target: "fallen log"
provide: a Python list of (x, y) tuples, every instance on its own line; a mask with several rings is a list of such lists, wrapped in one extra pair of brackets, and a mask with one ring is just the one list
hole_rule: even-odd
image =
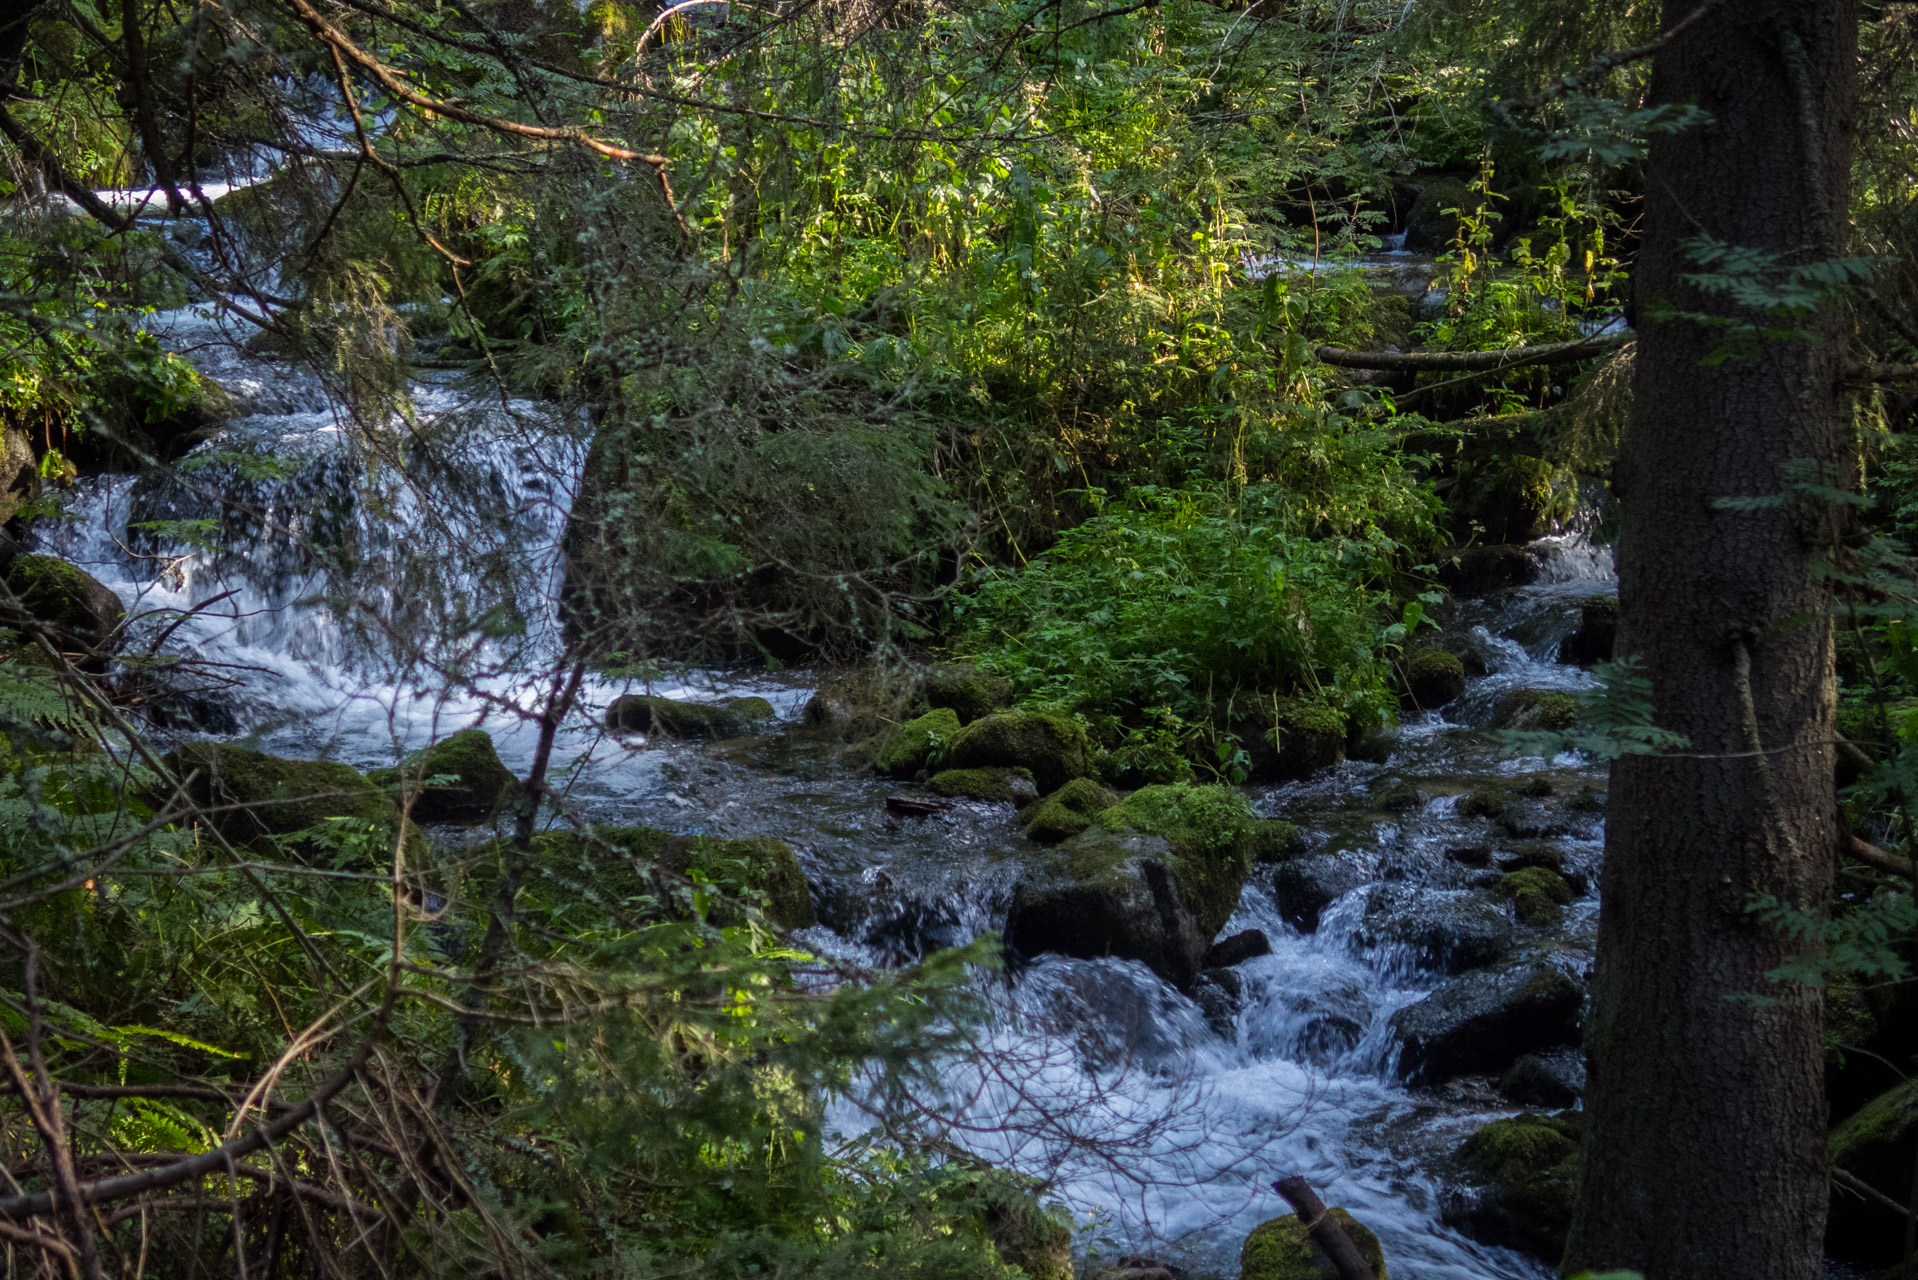
[(1471, 352), (1410, 352), (1356, 351), (1327, 346), (1316, 347), (1315, 355), (1321, 362), (1339, 367), (1402, 372), (1489, 372), (1541, 363), (1565, 363), (1585, 359), (1611, 350), (1633, 340), (1636, 334), (1626, 332), (1568, 342)]

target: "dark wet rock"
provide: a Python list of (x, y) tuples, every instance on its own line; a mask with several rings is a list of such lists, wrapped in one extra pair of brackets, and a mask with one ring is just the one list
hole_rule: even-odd
[(1508, 692), (1500, 700), (1494, 713), (1494, 727), (1507, 730), (1560, 732), (1573, 728), (1578, 721), (1579, 713), (1577, 702), (1570, 694), (1554, 690), (1519, 689)]
[(1228, 969), (1254, 958), (1270, 954), (1272, 949), (1268, 935), (1255, 927), (1218, 940), (1209, 947), (1202, 958), (1202, 966), (1207, 969)]
[(1459, 597), (1473, 597), (1528, 584), (1536, 580), (1540, 571), (1539, 561), (1524, 547), (1498, 545), (1465, 548), (1440, 557), (1437, 579)]
[(1457, 1156), (1471, 1184), (1442, 1208), (1443, 1221), (1482, 1243), (1517, 1249), (1554, 1265), (1562, 1257), (1576, 1195), (1577, 1157), (1582, 1120), (1579, 1112), (1531, 1113), (1490, 1122), (1479, 1129), (1458, 1149)]
[(1571, 834), (1575, 825), (1562, 807), (1537, 800), (1522, 800), (1505, 805), (1497, 815), (1499, 828), (1515, 839), (1528, 840), (1548, 840)]
[(1503, 1097), (1522, 1105), (1558, 1109), (1573, 1106), (1583, 1094), (1586, 1081), (1586, 1061), (1582, 1050), (1572, 1047), (1562, 1047), (1524, 1055), (1515, 1062), (1499, 1080), (1498, 1091)]
[(1062, 712), (1025, 710), (996, 713), (968, 725), (952, 739), (945, 763), (950, 767), (1010, 766), (1028, 768), (1041, 791), (1051, 792), (1073, 779), (1091, 775), (1091, 746), (1080, 723)]
[(6, 572), (6, 583), (26, 617), (47, 626), (56, 645), (62, 648), (98, 649), (111, 635), (125, 612), (118, 595), (86, 571), (53, 555), (18, 554)]
[(1427, 181), (1419, 191), (1406, 215), (1404, 248), (1415, 253), (1438, 254), (1451, 248), (1459, 230), (1459, 210), (1475, 210), (1481, 201), (1463, 177), (1444, 176)]
[[(402, 787), (418, 789), (411, 812), (417, 820), (429, 822), (479, 820), (495, 814), (510, 791), (517, 788), (517, 777), (502, 763), (490, 735), (484, 729), (474, 728), (452, 734), (422, 751), (409, 754), (398, 768), (376, 770), (368, 775), (369, 781), (397, 795)], [(438, 776), (452, 779), (446, 783), (421, 785)]]
[(922, 693), (928, 706), (933, 709), (952, 709), (963, 724), (969, 724), (1009, 705), (1012, 700), (1011, 686), (1005, 679), (969, 668), (947, 668), (927, 676), (922, 685)]
[(1298, 700), (1282, 703), (1273, 723), (1259, 738), (1264, 750), (1254, 751), (1252, 775), (1255, 780), (1285, 781), (1303, 778), (1336, 764), (1344, 757), (1347, 734), (1346, 719), (1335, 709), (1320, 703)]
[(1310, 933), (1317, 929), (1322, 911), (1337, 899), (1372, 879), (1364, 870), (1335, 853), (1317, 853), (1294, 858), (1280, 864), (1274, 876), (1274, 891), (1282, 918), (1300, 931)]
[(754, 723), (772, 716), (772, 706), (765, 699), (755, 697), (734, 699), (722, 704), (697, 703), (650, 695), (628, 694), (615, 699), (605, 713), (605, 726), (612, 734), (638, 733), (676, 738), (723, 738), (745, 733)]
[(1223, 1039), (1236, 1040), (1237, 1017), (1242, 1005), (1243, 988), (1237, 974), (1228, 969), (1202, 971), (1193, 991), (1193, 998), (1212, 1030)]
[(927, 786), (938, 795), (994, 802), (1024, 804), (1038, 798), (1038, 792), (1030, 771), (1019, 767), (981, 767), (969, 769), (948, 769), (934, 774), (928, 779)]
[(1367, 904), (1364, 939), (1370, 945), (1399, 943), (1415, 950), (1422, 966), (1456, 974), (1495, 963), (1509, 951), (1518, 936), (1501, 904), (1473, 892), (1435, 890), (1400, 882), (1380, 885), (1371, 894)]
[(1206, 950), (1236, 905), (1264, 824), (1241, 794), (1228, 787), (1174, 785), (1144, 788), (1103, 811), (1089, 829), (1039, 858), (1015, 888), (1005, 936), (1011, 948), (1028, 955), (1049, 951), (1084, 958), (1111, 956), (1138, 960), (1180, 989), (1191, 990)]
[(1390, 813), (1402, 813), (1416, 808), (1423, 802), (1423, 797), (1417, 787), (1407, 781), (1400, 780), (1391, 783), (1375, 795), (1374, 803), (1380, 810)]
[[(1566, 854), (1560, 846), (1546, 841), (1527, 841), (1519, 844), (1500, 849), (1494, 855), (1487, 851), (1491, 862), (1503, 874), (1540, 866), (1562, 875), (1566, 867)], [(1474, 865), (1486, 865), (1485, 860)]]
[(1463, 693), (1466, 679), (1465, 667), (1460, 658), (1442, 649), (1426, 648), (1416, 650), (1405, 660), (1402, 701), (1408, 708), (1430, 710), (1449, 704)]
[(1500, 888), (1512, 901), (1515, 914), (1522, 923), (1535, 927), (1551, 927), (1563, 920), (1563, 908), (1571, 902), (1573, 894), (1564, 877), (1557, 872), (1543, 866), (1527, 868), (1504, 875)]
[(1517, 959), (1455, 978), (1434, 994), (1397, 1012), (1392, 1019), (1392, 1031), (1400, 1046), (1399, 1075), (1409, 1081), (1436, 1083), (1461, 1075), (1502, 1071), (1524, 1053), (1570, 1043), (1575, 1036), (1584, 996), (1578, 983), (1547, 963)]
[[(1327, 1256), (1311, 1238), (1305, 1225), (1295, 1213), (1263, 1222), (1250, 1233), (1242, 1249), (1241, 1280), (1338, 1280), (1339, 1274)], [(1378, 1280), (1386, 1280), (1388, 1266), (1376, 1235), (1341, 1207), (1332, 1207), (1329, 1213), (1349, 1237)]]
[(940, 708), (896, 726), (879, 746), (873, 758), (874, 770), (896, 777), (911, 777), (927, 767), (936, 754), (950, 756), (950, 745), (962, 730), (957, 715), (950, 708)]
[(1030, 804), (1017, 815), (1017, 820), (1029, 838), (1045, 843), (1058, 843), (1088, 830), (1097, 816), (1118, 802), (1118, 796), (1089, 778), (1079, 778), (1067, 783), (1049, 796)]
[[(1910, 1192), (1914, 1155), (1918, 1153), (1918, 1080), (1910, 1080), (1878, 1096), (1832, 1130), (1828, 1144), (1832, 1164), (1902, 1204)], [(1902, 1242), (1904, 1224), (1878, 1206), (1863, 1201), (1861, 1197), (1833, 1195), (1826, 1239), (1843, 1256), (1876, 1262), (1895, 1259)]]
[(1560, 644), (1559, 661), (1587, 667), (1611, 660), (1614, 652), (1618, 613), (1618, 602), (1616, 596), (1601, 596), (1582, 602), (1579, 626)]
[(1569, 810), (1579, 813), (1601, 815), (1605, 812), (1606, 800), (1606, 793), (1592, 786), (1586, 785), (1566, 804)]
[(1444, 851), (1444, 857), (1450, 861), (1469, 868), (1484, 868), (1491, 865), (1493, 854), (1490, 846), (1482, 844), (1447, 847)]
[(1364, 726), (1355, 723), (1349, 730), (1345, 749), (1347, 758), (1374, 764), (1387, 764), (1398, 746), (1399, 734), (1396, 726), (1380, 723)]

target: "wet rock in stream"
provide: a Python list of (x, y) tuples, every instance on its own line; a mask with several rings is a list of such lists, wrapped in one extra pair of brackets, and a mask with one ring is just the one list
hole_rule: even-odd
[(1443, 1221), (1482, 1243), (1517, 1249), (1554, 1265), (1563, 1255), (1576, 1195), (1576, 1160), (1582, 1124), (1582, 1113), (1568, 1111), (1555, 1114), (1530, 1113), (1487, 1123), (1470, 1136), (1456, 1154), (1465, 1172), (1464, 1185), (1449, 1195), (1442, 1209)]
[(1398, 1075), (1410, 1082), (1436, 1083), (1461, 1075), (1502, 1071), (1527, 1052), (1571, 1043), (1575, 1038), (1585, 995), (1579, 983), (1547, 962), (1517, 959), (1456, 978), (1434, 994), (1397, 1012), (1390, 1023), (1399, 1048)]
[(1373, 875), (1338, 853), (1322, 852), (1295, 857), (1282, 862), (1273, 873), (1273, 885), (1280, 913), (1285, 922), (1304, 933), (1316, 932), (1323, 911), (1344, 895), (1370, 882)]
[(1361, 938), (1368, 946), (1399, 944), (1411, 950), (1419, 967), (1457, 974), (1489, 965), (1503, 957), (1516, 941), (1517, 931), (1503, 903), (1478, 892), (1436, 889), (1397, 882), (1378, 885), (1369, 895)]

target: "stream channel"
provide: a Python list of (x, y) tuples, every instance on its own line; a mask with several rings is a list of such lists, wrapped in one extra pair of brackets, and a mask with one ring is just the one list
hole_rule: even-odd
[[(1391, 1015), (1446, 982), (1444, 948), (1417, 924), (1497, 877), (1468, 851), (1549, 838), (1580, 888), (1593, 882), (1603, 834), (1592, 800), (1604, 772), (1582, 758), (1512, 758), (1487, 730), (1500, 695), (1512, 689), (1579, 689), (1590, 677), (1556, 657), (1586, 598), (1612, 591), (1609, 554), (1568, 533), (1531, 548), (1542, 567), (1537, 583), (1448, 608), (1447, 643), (1477, 656), (1465, 695), (1439, 713), (1410, 714), (1386, 763), (1346, 762), (1304, 781), (1247, 790), (1260, 812), (1298, 823), (1319, 860), (1316, 921), (1269, 867), (1256, 869), (1225, 932), (1262, 929), (1272, 950), (1238, 966), (1240, 999), (1201, 1006), (1132, 961), (1047, 957), (980, 980), (992, 986), (1001, 1066), (952, 1063), (954, 1090), (969, 1099), (956, 1138), (986, 1157), (1047, 1174), (1103, 1253), (1143, 1249), (1206, 1274), (1235, 1275), (1245, 1234), (1287, 1210), (1270, 1183), (1297, 1172), (1376, 1231), (1399, 1280), (1529, 1280), (1549, 1272), (1520, 1253), (1476, 1243), (1444, 1223), (1452, 1150), (1481, 1122), (1519, 1111), (1480, 1076), (1424, 1088), (1400, 1083)], [(223, 668), (232, 682), (162, 735), (242, 738), (270, 752), (377, 767), (429, 739), (482, 723), (517, 773), (529, 767), (536, 731), (513, 712), (544, 696), (528, 677), (557, 649), (554, 600), (565, 514), (584, 454), (583, 426), (431, 374), (411, 386), (415, 432), (435, 443), (400, 452), (403, 474), (373, 461), (313, 375), (244, 352), (245, 337), (190, 309), (153, 318), (148, 326), (228, 388), (243, 411), (207, 446), (251, 451), (269, 466), (210, 465), (177, 482), (128, 475), (90, 476), (67, 491), (65, 519), (37, 522), (35, 548), (72, 559), (116, 590), (133, 614), (199, 607), (170, 644)], [(835, 765), (830, 745), (796, 730), (810, 689), (803, 673), (714, 676), (651, 691), (700, 700), (754, 693), (772, 700), (780, 721), (753, 739), (699, 744), (605, 737), (599, 712), (628, 685), (590, 681), (557, 746), (573, 805), (594, 821), (732, 836), (767, 834), (789, 841), (804, 866), (821, 922), (800, 937), (820, 953), (891, 965), (1000, 927), (1027, 843), (1006, 805), (966, 802), (922, 819), (889, 815), (885, 800), (906, 785)], [(1597, 903), (1587, 890), (1549, 934), (1504, 925), (1570, 973), (1588, 967)], [(297, 542), (349, 547), (364, 584), (349, 617), (319, 600)], [(224, 528), (217, 553), (142, 526), (153, 520), (220, 519), (206, 489), (243, 499), (264, 518)], [(442, 650), (413, 640), (460, 610), (502, 609), (516, 622), (482, 645)], [(1462, 797), (1490, 781), (1512, 787), (1532, 779), (1515, 821), (1463, 815)], [(1105, 1157), (1077, 1140), (1112, 1139)]]

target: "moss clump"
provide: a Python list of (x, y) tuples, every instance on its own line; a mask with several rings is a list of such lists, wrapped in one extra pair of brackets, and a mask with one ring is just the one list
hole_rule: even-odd
[(945, 708), (953, 710), (963, 724), (970, 724), (1011, 703), (1011, 686), (1005, 679), (970, 668), (949, 668), (928, 676), (921, 689), (928, 706), (934, 709)]
[(1427, 648), (1415, 651), (1405, 661), (1402, 701), (1410, 707), (1427, 710), (1442, 706), (1458, 698), (1464, 691), (1466, 674), (1463, 662), (1457, 656), (1440, 649)]
[(376, 770), (367, 776), (375, 785), (393, 790), (442, 775), (456, 779), (449, 784), (423, 786), (413, 801), (413, 815), (421, 821), (450, 821), (485, 818), (496, 812), (507, 793), (517, 785), (517, 778), (502, 764), (491, 737), (482, 729), (475, 728), (452, 734), (424, 751), (408, 755), (400, 768)]
[(1132, 735), (1102, 758), (1100, 768), (1107, 781), (1121, 788), (1129, 788), (1194, 781), (1194, 772), (1175, 735), (1161, 730)]
[(958, 717), (950, 708), (939, 708), (896, 727), (885, 739), (874, 756), (873, 767), (879, 772), (898, 777), (909, 777), (918, 773), (938, 756), (948, 755), (948, 746), (962, 730)]
[[(810, 893), (794, 853), (784, 842), (768, 837), (733, 839), (672, 834), (655, 828), (636, 826), (545, 833), (537, 839), (542, 862), (537, 871), (549, 895), (562, 899), (587, 885), (609, 897), (651, 894), (651, 889), (633, 864), (651, 864), (677, 876), (696, 871), (725, 890), (761, 902), (767, 918), (786, 928), (802, 928), (815, 922)], [(722, 910), (717, 922), (726, 923), (730, 915)]]
[(1529, 925), (1544, 927), (1557, 923), (1562, 917), (1562, 908), (1572, 900), (1572, 892), (1565, 878), (1556, 871), (1544, 866), (1531, 866), (1503, 875), (1500, 889), (1513, 900), (1515, 911), (1520, 920)]
[(1021, 824), (1030, 838), (1047, 843), (1057, 843), (1087, 830), (1098, 815), (1119, 801), (1117, 796), (1090, 779), (1082, 778), (1071, 781), (1043, 800), (1029, 806), (1020, 815)]
[[(354, 768), (338, 762), (291, 760), (230, 743), (194, 742), (182, 745), (166, 758), (170, 769), (187, 781), (188, 796), (207, 810), (203, 820), (233, 844), (266, 852), (286, 848), (304, 858), (322, 858), (342, 847), (339, 841), (370, 839), (375, 847), (389, 848), (402, 816), (391, 796)], [(408, 856), (426, 851), (425, 836), (409, 824)]]
[(1472, 790), (1460, 803), (1458, 811), (1462, 816), (1496, 818), (1505, 811), (1506, 797), (1502, 789), (1492, 786), (1484, 786)]
[(1390, 813), (1403, 813), (1419, 806), (1421, 798), (1418, 788), (1408, 781), (1400, 780), (1388, 786), (1377, 795), (1374, 802), (1380, 810)]
[(933, 774), (926, 785), (938, 795), (994, 802), (1027, 803), (1037, 797), (1037, 789), (1029, 770), (1016, 767), (982, 767), (969, 769), (949, 769)]
[(1490, 1122), (1471, 1135), (1457, 1151), (1464, 1168), (1491, 1188), (1470, 1224), (1476, 1237), (1487, 1242), (1525, 1249), (1541, 1257), (1558, 1258), (1562, 1253), (1573, 1210), (1580, 1125), (1577, 1113), (1529, 1114)]
[(1251, 860), (1260, 864), (1283, 862), (1304, 849), (1304, 837), (1300, 829), (1293, 823), (1269, 818), (1258, 823), (1252, 832), (1250, 852)]
[(1254, 854), (1262, 849), (1269, 834), (1246, 798), (1233, 788), (1219, 785), (1174, 784), (1143, 788), (1098, 815), (1097, 824), (1109, 831), (1132, 830), (1164, 839), (1174, 852), (1168, 866), (1182, 899), (1207, 939), (1215, 935), (1235, 908)]
[(1082, 725), (1067, 713), (1043, 710), (1022, 710), (994, 714), (968, 725), (953, 739), (947, 761), (952, 767), (1013, 766), (1028, 768), (1040, 789), (1051, 792), (1073, 779), (1091, 774), (1091, 746)]
[(51, 555), (27, 554), (18, 556), (6, 574), (6, 582), (28, 616), (95, 645), (110, 633), (125, 610), (116, 594), (79, 567)]
[[(1311, 1238), (1304, 1224), (1295, 1213), (1263, 1222), (1250, 1233), (1242, 1249), (1241, 1280), (1335, 1280), (1338, 1274), (1330, 1260)], [(1387, 1280), (1388, 1273), (1382, 1247), (1375, 1234), (1341, 1208), (1334, 1207), (1329, 1212), (1356, 1246), (1377, 1280)]]
[(1495, 727), (1511, 730), (1561, 732), (1571, 729), (1577, 724), (1579, 716), (1578, 704), (1571, 695), (1561, 692), (1531, 689), (1518, 689), (1508, 693), (1499, 701), (1495, 714)]

